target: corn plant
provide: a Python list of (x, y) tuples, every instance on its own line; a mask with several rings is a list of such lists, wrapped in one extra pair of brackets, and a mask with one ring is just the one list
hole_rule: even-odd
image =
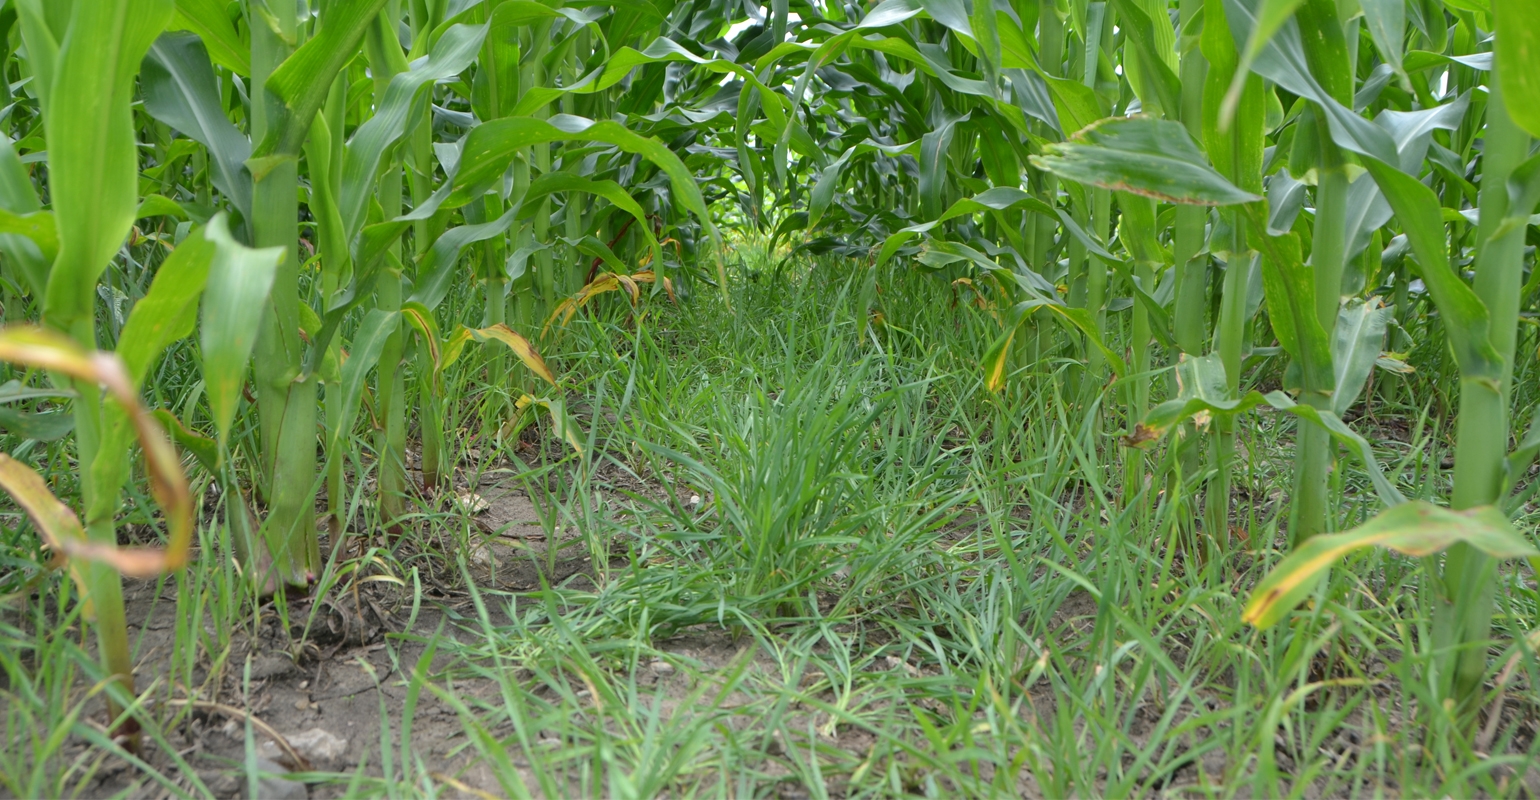
[[(855, 307), (862, 368), (842, 377), (832, 355), (810, 378), (785, 370), (786, 395), (757, 384), (746, 403), (716, 403), (701, 429), (750, 420), (726, 437), (671, 422), (676, 447), (646, 441), (631, 453), (677, 466), (712, 493), (718, 527), (675, 550), (733, 572), (727, 589), (757, 615), (818, 616), (814, 586), (850, 576), (835, 561), (879, 534), (867, 478), (909, 462), (866, 453), (908, 388), (862, 394), (909, 347), (936, 354), (894, 285), (927, 287), (948, 309), (1002, 449), (1023, 429), (1079, 426), (1069, 478), (1031, 502), (1075, 509), (1106, 499), (1103, 522), (1190, 581), (1234, 581), (1254, 592), (1240, 616), (1285, 650), (1320, 633), (1299, 608), (1343, 555), (1374, 545), (1422, 558), (1432, 603), (1429, 728), (1444, 743), (1469, 737), (1484, 705), (1494, 627), (1505, 559), (1537, 556), (1532, 533), (1514, 522), (1532, 493), (1526, 473), (1540, 448), (1540, 419), (1519, 433), (1524, 336), (1540, 285), (1532, 248), (1540, 241), (1540, 11), (1531, 0), (931, 0), (618, 3), (506, 0), (14, 0), (0, 3), (0, 130), (0, 358), (18, 370), (0, 390), (0, 426), (16, 442), (47, 442), (74, 460), (79, 496), (52, 489), (25, 461), (32, 444), (0, 456), (0, 480), (76, 583), (121, 700), (135, 690), (120, 579), (182, 568), (197, 523), (225, 530), (250, 601), (329, 591), (353, 531), (377, 528), (400, 544), (468, 472), (511, 452), (537, 418), (578, 466), (565, 474), (579, 493), (607, 457), (568, 411), (577, 395), (610, 385), (584, 371), (646, 360), (657, 320), (732, 313), (745, 284), (787, 289), (816, 270), (837, 274)], [(1369, 423), (1387, 405), (1454, 428), (1451, 487), (1385, 460)], [(117, 534), (140, 457), (167, 531), (164, 549), (123, 548)], [(1019, 453), (977, 470), (979, 493), (1010, 497)], [(1417, 369), (1438, 373), (1447, 354), (1457, 384), (1447, 398), (1411, 395)], [(195, 371), (200, 388), (181, 403), (161, 402), (165, 364)], [(1102, 631), (1130, 587), (1119, 568), (1098, 595)], [(218, 486), (217, 518), (194, 520), (189, 485)], [(1258, 472), (1286, 461), (1275, 507), (1258, 500)], [(1262, 430), (1282, 437), (1282, 458), (1249, 450)], [(1057, 415), (1023, 413), (1049, 391)], [(594, 329), (631, 348), (593, 345)]]

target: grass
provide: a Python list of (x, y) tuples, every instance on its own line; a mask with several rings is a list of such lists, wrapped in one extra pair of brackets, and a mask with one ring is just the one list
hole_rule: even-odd
[[(891, 271), (879, 280), (882, 324), (869, 324), (854, 262), (793, 263), (777, 280), (768, 261), (733, 276), (731, 314), (706, 286), (677, 307), (657, 296), (633, 313), (618, 295), (596, 302), (544, 349), (557, 372), (579, 381), (566, 398), (586, 437), (586, 460), (549, 435), (496, 446), (482, 434), (479, 407), (506, 389), (479, 376), (487, 356), (467, 356), (446, 378), (445, 405), (464, 480), (486, 475), (525, 488), (561, 548), (495, 551), (540, 565), (542, 588), (513, 591), (488, 578), (472, 557), (485, 535), (451, 507), (420, 501), (402, 538), (379, 533), (361, 480), (351, 481), (365, 553), (334, 553), (319, 593), (338, 607), (370, 597), (394, 610), (390, 630), (371, 647), (315, 645), (330, 613), (324, 602), (254, 603), (225, 559), (227, 529), (207, 523), (195, 567), (169, 581), (180, 599), (152, 612), (176, 621), (161, 653), (141, 629), (136, 661), (170, 666), (140, 679), (146, 749), (133, 756), (107, 740), (99, 673), (66, 580), (30, 569), (29, 539), (7, 531), (8, 603), (0, 633), (0, 792), (14, 796), (231, 795), (254, 783), (263, 732), (243, 723), (239, 759), (188, 746), (188, 732), (220, 726), (171, 698), (195, 697), (251, 710), (280, 683), (252, 677), (260, 643), (295, 654), (303, 670), (357, 671), (373, 687), (352, 696), (379, 724), (340, 773), (304, 772), (312, 796), (774, 797), (1536, 795), (1536, 659), (1528, 645), (1499, 653), (1487, 704), (1501, 713), (1473, 740), (1430, 749), (1416, 712), (1432, 690), (1431, 596), (1417, 592), (1417, 561), (1378, 550), (1349, 560), (1292, 620), (1260, 635), (1239, 619), (1248, 590), (1284, 550), (1293, 426), (1271, 412), (1240, 428), (1235, 508), (1239, 547), (1222, 559), (1194, 535), (1196, 475), (1155, 488), (1147, 510), (1122, 505), (1118, 410), (1102, 406), (1101, 375), (1073, 382), (1074, 353), (1060, 349), (989, 394), (977, 364), (999, 328), (989, 315), (919, 272)], [(1412, 337), (1426, 353), (1393, 404), (1373, 398), (1360, 423), (1409, 497), (1446, 492), (1451, 374), (1436, 324)], [(1503, 572), (1496, 634), (1522, 642), (1538, 616), (1533, 575), (1521, 567)], [(1350, 460), (1338, 459), (1329, 484), (1342, 526), (1374, 513), (1373, 493)], [(1276, 382), (1283, 366), (1259, 358), (1251, 374), (1258, 385)], [(69, 452), (58, 444), (37, 459), (67, 475)], [(585, 557), (589, 568), (562, 580), (554, 566)], [(1521, 345), (1518, 386), (1534, 367), (1534, 348)], [(323, 706), (320, 728), (355, 711)], [(1177, 454), (1156, 451), (1151, 464), (1177, 463)], [(478, 301), (466, 292), (441, 313)], [(1165, 371), (1129, 379), (1168, 382)]]

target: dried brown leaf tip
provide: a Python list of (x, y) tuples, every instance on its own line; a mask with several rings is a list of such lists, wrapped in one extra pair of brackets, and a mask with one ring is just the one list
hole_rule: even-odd
[(1124, 446), (1137, 448), (1160, 439), (1164, 431), (1160, 429), (1148, 427), (1142, 423), (1138, 423), (1131, 434), (1120, 437), (1120, 441)]

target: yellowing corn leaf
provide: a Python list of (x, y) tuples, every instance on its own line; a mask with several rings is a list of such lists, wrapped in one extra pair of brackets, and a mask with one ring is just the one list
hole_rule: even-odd
[(524, 337), (501, 323), (482, 329), (473, 329), (462, 327), (443, 344), (442, 351), (442, 363), (441, 370), (453, 364), (460, 356), (466, 343), (473, 339), (478, 342), (498, 341), (509, 347), (524, 365), (541, 378), (554, 386), (556, 382), (553, 374), (533, 345)]
[(558, 398), (536, 398), (529, 395), (522, 395), (515, 405), (516, 411), (510, 422), (508, 435), (514, 434), (528, 425), (532, 420), (532, 409), (537, 406), (545, 409), (551, 421), (553, 431), (571, 446), (580, 458), (586, 458), (586, 453), (576, 425), (568, 416), (565, 410), (564, 401)]
[[(24, 463), (0, 452), (0, 484), (26, 512), (38, 529), (44, 541), (53, 552), (67, 559), (80, 559), (105, 563), (124, 575), (143, 578), (155, 577), (172, 568), (170, 554), (166, 551), (119, 547), (89, 541), (77, 516), (51, 492), (42, 477)], [(81, 582), (82, 593), (89, 597), (89, 588)]]
[[(167, 516), (168, 546), (156, 571), (177, 569), (185, 564), (193, 529), (191, 495), (176, 452), (150, 413), (140, 404), (127, 370), (120, 359), (110, 353), (85, 351), (71, 340), (57, 333), (30, 326), (14, 326), (0, 330), (0, 361), (52, 370), (89, 383), (104, 386), (124, 410), (134, 427), (144, 453), (152, 494)], [(133, 566), (137, 563), (147, 569), (148, 562), (136, 556), (123, 563)], [(88, 554), (83, 557), (107, 560), (105, 556)]]
[(1458, 542), (1464, 542), (1489, 555), (1498, 558), (1531, 557), (1540, 553), (1519, 534), (1501, 511), (1489, 505), (1463, 511), (1455, 511), (1422, 501), (1411, 501), (1390, 508), (1363, 525), (1343, 533), (1315, 536), (1300, 545), (1257, 585), (1244, 610), (1243, 619), (1261, 630), (1272, 626), (1300, 603), (1314, 588), (1315, 580), (1345, 554), (1364, 547), (1381, 546), (1412, 556), (1428, 556)]
[[(633, 306), (640, 302), (640, 283), (656, 283), (656, 274), (650, 270), (644, 270), (630, 275), (625, 275), (609, 272), (601, 273), (571, 297), (563, 300), (555, 307), (542, 327), (541, 338), (543, 339), (553, 323), (560, 317), (560, 326), (564, 327), (581, 307), (585, 305), (594, 297), (601, 294), (622, 289), (626, 292)], [(665, 278), (665, 286), (671, 299), (675, 299), (671, 283)]]
[(430, 359), (434, 367), (434, 380), (437, 385), (442, 372), (444, 362), (443, 349), (437, 326), (431, 311), (421, 304), (414, 302), (403, 303), (401, 311), (403, 318), (420, 334), (428, 349)]

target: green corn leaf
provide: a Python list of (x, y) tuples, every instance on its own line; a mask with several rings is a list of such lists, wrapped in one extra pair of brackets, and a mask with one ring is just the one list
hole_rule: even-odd
[[(1334, 140), (1340, 146), (1353, 152), (1391, 162), (1395, 161), (1394, 145), (1387, 133), (1340, 103), (1313, 75), (1297, 23), (1292, 19), (1288, 19), (1261, 45), (1251, 70), (1299, 96), (1314, 101), (1325, 114)], [(1224, 0), (1224, 9), (1236, 42), (1249, 41), (1251, 34), (1263, 24), (1258, 15), (1258, 4), (1266, 4), (1270, 0)]]
[(1412, 174), (1419, 173), (1435, 130), (1458, 130), (1464, 122), (1469, 103), (1468, 92), (1452, 102), (1431, 108), (1408, 112), (1387, 109), (1375, 117), (1375, 124), (1390, 133), (1400, 157), (1399, 164), (1402, 170)]
[(220, 469), (219, 447), (217, 442), (190, 429), (175, 415), (164, 409), (157, 409), (153, 414), (175, 444), (194, 456), (206, 471), (217, 475)]
[[(1302, 54), (1310, 76), (1319, 82), (1326, 95), (1345, 108), (1351, 108), (1354, 100), (1354, 75), (1344, 31), (1335, 0), (1306, 0), (1295, 13), (1293, 24), (1299, 31)], [(1279, 38), (1285, 47), (1290, 46), (1292, 39), (1286, 33)]]
[(1133, 59), (1125, 52), (1124, 59), (1125, 68), (1136, 64), (1130, 75), (1130, 80), (1141, 93), (1141, 99), (1152, 105), (1157, 105), (1165, 116), (1174, 119), (1180, 108), (1181, 85), (1174, 69), (1173, 31), (1165, 12), (1164, 3), (1160, 4), (1159, 18), (1155, 21), (1136, 0), (1111, 0), (1118, 14), (1118, 23), (1134, 46)]
[(349, 355), (342, 367), (341, 404), (341, 417), (335, 429), (331, 430), (325, 451), (329, 460), (346, 451), (341, 446), (342, 440), (350, 434), (361, 401), (367, 375), (378, 362), (386, 340), (398, 331), (401, 312), (372, 309), (360, 324)]
[(141, 82), (145, 108), (152, 116), (205, 146), (209, 151), (211, 176), (215, 185), (246, 218), (251, 214), (252, 178), (244, 166), (251, 152), (250, 142), (225, 116), (215, 75), (202, 41), (196, 36), (186, 33), (165, 33), (157, 39), (144, 60)]
[(1494, 240), (1506, 235), (1512, 230), (1537, 223), (1531, 214), (1540, 202), (1540, 154), (1531, 157), (1513, 169), (1509, 176), (1507, 187), (1509, 199), (1507, 214), (1490, 236)]
[(162, 195), (150, 194), (142, 198), (135, 211), (135, 220), (166, 216), (181, 220), (187, 220), (191, 218), (187, 210), (180, 204)]
[(351, 239), (363, 226), (369, 200), (377, 190), (381, 162), (406, 133), (411, 109), (418, 104), (421, 94), (436, 82), (458, 75), (470, 65), (481, 48), (487, 26), (455, 26), (450, 28), (439, 41), (430, 55), (411, 69), (393, 77), (375, 114), (358, 128), (348, 144), (342, 165), (339, 209), (347, 236)]
[(565, 240), (587, 256), (598, 260), (612, 271), (623, 273), (631, 270), (631, 266), (622, 259), (605, 243), (589, 234), (574, 242)]
[(282, 101), (281, 114), (263, 142), (254, 149), (254, 158), (280, 157), (293, 158), (299, 154), (315, 113), (319, 110), (338, 72), (355, 58), (365, 33), (388, 0), (334, 0), (327, 9), (324, 24), (316, 35), (283, 61), (267, 80), (266, 88)]
[(1259, 206), (1248, 206), (1247, 210), (1252, 222), (1253, 240), (1261, 251), (1263, 287), (1271, 322), (1280, 344), (1294, 360), (1300, 371), (1301, 388), (1311, 393), (1324, 394), (1333, 391), (1335, 377), (1332, 368), (1331, 343), (1317, 316), (1315, 274), (1303, 262), (1299, 235), (1292, 233), (1274, 237), (1266, 232)]
[(196, 323), (199, 299), (204, 290), (216, 252), (216, 244), (204, 235), (205, 229), (201, 228), (189, 235), (161, 265), (147, 294), (135, 304), (119, 337), (118, 356), (122, 358), (135, 387), (141, 386), (155, 360), (170, 344), (191, 334)]
[(1459, 65), (1482, 71), (1491, 71), (1494, 65), (1494, 54), (1490, 52), (1455, 55), (1419, 50), (1407, 52), (1402, 64), (1409, 74), (1443, 65)]
[(1348, 306), (1340, 310), (1333, 337), (1331, 358), (1336, 376), (1330, 409), (1339, 416), (1345, 414), (1361, 393), (1376, 362), (1382, 353), (1387, 328), (1394, 316), (1395, 308), (1381, 305), (1376, 298), (1367, 302)]
[(1365, 469), (1383, 504), (1389, 507), (1405, 502), (1404, 496), (1385, 475), (1368, 441), (1354, 431), (1334, 413), (1303, 404), (1296, 404), (1284, 392), (1268, 392), (1263, 398), (1273, 408), (1290, 414), (1325, 429), (1331, 437), (1356, 457), (1359, 462)]
[[(616, 146), (626, 153), (638, 154), (658, 166), (668, 177), (679, 200), (697, 217), (714, 240), (719, 239), (699, 187), (684, 162), (658, 140), (640, 136), (616, 122), (601, 122), (560, 114), (549, 121), (529, 117), (509, 117), (475, 126), (464, 140), (454, 176), (429, 199), (403, 217), (363, 228), (362, 236), (357, 237), (354, 263), (370, 265), (417, 220), (426, 219), (444, 208), (461, 208), (486, 194), (504, 176), (516, 155), (529, 146), (564, 140), (591, 140)], [(625, 191), (610, 191), (603, 183), (573, 182), (567, 177), (552, 177), (547, 183), (548, 191), (586, 191), (578, 187), (589, 187), (624, 208), (625, 200), (615, 201)], [(718, 273), (725, 291), (725, 270), (718, 255)]]
[(41, 210), (42, 206), (27, 169), (18, 156), (13, 143), (7, 138), (0, 142), (0, 208), (19, 214), (26, 214)]
[(1231, 97), (1238, 99), (1240, 82), (1263, 49), (1282, 26), (1291, 19), (1305, 0), (1263, 0), (1256, 8), (1256, 22), (1249, 29), (1243, 40), (1236, 40), (1240, 62), (1236, 76), (1225, 96), (1225, 105), (1233, 109), (1235, 100)]
[(1419, 32), (1429, 39), (1429, 49), (1434, 52), (1441, 52), (1447, 47), (1449, 32), (1445, 7), (1441, 0), (1409, 0), (1407, 7), (1410, 20)]
[(21, 38), (28, 51), (28, 61), (34, 76), (33, 86), (45, 118), (51, 102), (56, 71), (58, 66), (59, 43), (65, 32), (70, 5), (66, 3), (48, 3), (44, 0), (16, 0), (15, 5), (19, 18)]
[[(675, 194), (688, 210), (695, 214), (713, 238), (717, 238), (716, 230), (694, 177), (678, 156), (657, 140), (641, 136), (614, 121), (595, 121), (570, 115), (557, 115), (548, 121), (529, 117), (514, 117), (481, 124), (466, 137), (456, 175), (446, 187), (450, 192), (442, 201), (443, 207), (460, 207), (481, 196), (498, 181), (520, 151), (536, 144), (568, 140), (603, 142), (642, 156), (658, 166), (669, 178)], [(427, 204), (408, 216), (425, 216), (438, 208), (437, 204)]]
[(39, 211), (26, 214), (15, 214), (8, 210), (0, 209), (0, 234), (23, 237), (31, 243), (35, 257), (45, 276), (49, 265), (56, 259), (60, 249), (59, 237), (53, 212)]
[[(785, 98), (763, 82), (754, 72), (730, 61), (700, 57), (668, 37), (658, 37), (641, 51), (627, 46), (615, 52), (602, 68), (593, 71), (564, 87), (530, 87), (505, 116), (530, 116), (566, 94), (591, 94), (605, 91), (617, 85), (635, 70), (648, 65), (667, 63), (689, 63), (717, 73), (734, 75), (753, 87), (768, 121), (777, 130), (785, 130), (788, 123)], [(499, 7), (499, 11), (515, 4), (509, 2)], [(498, 15), (494, 11), (494, 24)]]
[(37, 413), (25, 412), (5, 407), (0, 407), (0, 428), (9, 434), (19, 438), (46, 442), (61, 439), (73, 431), (75, 424), (74, 414), (64, 411)]
[(662, 250), (651, 228), (647, 223), (645, 210), (620, 184), (612, 180), (595, 180), (566, 171), (546, 173), (533, 181), (526, 192), (521, 205), (521, 216), (532, 215), (539, 207), (540, 200), (552, 194), (561, 192), (570, 193), (577, 192), (598, 195), (632, 216), (636, 223), (633, 228), (640, 231), (652, 254), (654, 265), (662, 262)]
[(5, 404), (35, 399), (69, 399), (77, 396), (72, 390), (48, 388), (47, 389), (26, 387), (17, 379), (13, 379), (0, 385), (0, 404)]
[(1232, 417), (1264, 403), (1262, 396), (1254, 392), (1239, 398), (1230, 397), (1226, 371), (1220, 354), (1215, 353), (1204, 356), (1183, 356), (1176, 366), (1177, 396), (1152, 408), (1123, 441), (1126, 446), (1139, 447), (1158, 440), (1178, 424), (1198, 416), (1205, 426), (1208, 420), (1216, 416)]
[(302, 368), (302, 374), (308, 376), (322, 369), (330, 351), (331, 343), (349, 312), (373, 296), (374, 289), (382, 273), (386, 271), (404, 271), (403, 266), (393, 253), (386, 251), (366, 261), (361, 269), (355, 270), (352, 282), (333, 297), (321, 320), (319, 333), (313, 337)]
[[(477, 60), (477, 72), (472, 86), (471, 107), (478, 119), (488, 121), (510, 115), (519, 97), (520, 30), (528, 24), (521, 14), (523, 4), (515, 2), (504, 2), (492, 11), (481, 50)], [(554, 14), (554, 10), (541, 5), (540, 7)]]
[(1255, 408), (1266, 405), (1324, 429), (1353, 455), (1365, 469), (1383, 504), (1393, 506), (1405, 502), (1405, 497), (1385, 475), (1368, 441), (1331, 412), (1295, 402), (1285, 393), (1276, 391), (1265, 394), (1253, 391), (1238, 398), (1227, 398), (1220, 382), (1224, 372), (1217, 355), (1211, 355), (1213, 363), (1206, 364), (1194, 358), (1193, 372), (1187, 377), (1188, 395), (1167, 401), (1152, 409), (1121, 442), (1127, 447), (1144, 447), (1159, 440), (1178, 424), (1192, 419), (1206, 425), (1213, 419), (1222, 417), (1232, 419)]
[(1127, 364), (1120, 354), (1108, 346), (1102, 338), (1097, 321), (1086, 309), (1071, 307), (1047, 298), (1034, 298), (1016, 304), (1007, 314), (1002, 335), (996, 339), (986, 351), (982, 361), (986, 386), (991, 391), (999, 391), (1004, 385), (1004, 369), (1011, 342), (1020, 326), (1039, 308), (1046, 308), (1066, 328), (1084, 335), (1089, 343), (1098, 349), (1117, 376), (1127, 374)]
[(1494, 19), (1496, 75), (1508, 113), (1517, 124), (1533, 136), (1540, 136), (1540, 0), (1492, 0), (1492, 11)]
[(919, 14), (926, 9), (926, 5), (916, 0), (884, 0), (869, 11), (857, 25), (856, 29), (873, 29), (897, 25)]
[(1487, 309), (1471, 288), (1455, 274), (1449, 263), (1444, 224), (1437, 195), (1414, 177), (1372, 158), (1365, 158), (1364, 162), (1399, 219), (1422, 269), (1421, 274), (1442, 316), (1462, 376), (1497, 383), (1503, 373), (1502, 359), (1489, 340), (1489, 315)]
[(949, 118), (938, 127), (924, 134), (921, 139), (918, 185), (921, 213), (924, 217), (936, 217), (942, 212), (942, 194), (950, 174), (950, 165), (946, 155), (951, 145), (955, 126), (958, 120)]
[(921, 8), (937, 22), (949, 29), (971, 40), (975, 36), (970, 20), (970, 16), (961, 0), (916, 0), (912, 4)]
[(225, 446), (242, 393), (242, 389), (261, 320), (278, 266), (284, 255), (283, 248), (252, 249), (238, 243), (230, 235), (223, 215), (214, 217), (204, 229), (204, 235), (213, 245), (214, 251), (203, 299), (201, 337), (205, 387), (221, 450)]
[(436, 308), (449, 292), (460, 254), (465, 246), (501, 235), (507, 231), (517, 216), (518, 208), (511, 208), (497, 219), (485, 223), (459, 226), (451, 229), (440, 236), (418, 264), (418, 280), (410, 301), (421, 305), (430, 310)]
[(21, 161), (8, 137), (0, 137), (0, 199), (0, 252), (5, 258), (6, 263), (18, 272), (26, 288), (35, 296), (41, 297), (45, 294), (48, 272), (58, 249), (57, 234), (51, 214), (44, 212), (26, 167)]
[(889, 236), (884, 242), (876, 261), (878, 268), (888, 262), (907, 241), (936, 227), (946, 221), (971, 214), (1022, 208), (1057, 219), (1057, 211), (1050, 206), (1027, 192), (1011, 187), (996, 187), (969, 198), (957, 201), (935, 220), (906, 227)]
[(135, 129), (131, 109), (134, 80), (146, 52), (170, 19), (173, 9), (170, 0), (101, 0), (88, 10), (81, 4), (71, 16), (67, 33), (62, 37), (45, 117), (49, 157), (49, 185), (61, 246), (48, 280), (45, 314), (56, 326), (69, 327), (92, 313), (97, 281), (126, 237), (135, 215), (138, 183)]
[(1406, 0), (1362, 0), (1365, 24), (1382, 58), (1392, 69), (1405, 78), (1403, 63), (1406, 20)]
[(1495, 507), (1488, 506), (1457, 512), (1421, 501), (1412, 501), (1388, 509), (1363, 525), (1342, 533), (1316, 536), (1300, 545), (1271, 571), (1254, 589), (1243, 613), (1243, 619), (1259, 629), (1270, 628), (1301, 603), (1314, 590), (1317, 578), (1348, 553), (1371, 546), (1385, 547), (1410, 556), (1421, 557), (1432, 555), (1456, 543), (1463, 542), (1495, 558), (1533, 557), (1539, 554)]
[(192, 31), (201, 39), (216, 62), (241, 76), (251, 76), (250, 45), (242, 39), (226, 12), (226, 4), (218, 0), (176, 0), (176, 15), (171, 25), (174, 29)]
[(1165, 202), (1204, 205), (1223, 205), (1252, 202), (1264, 198), (1239, 189), (1211, 168), (1184, 127), (1179, 122), (1140, 117), (1105, 120), (1076, 134), (1066, 142), (1047, 145), (1042, 156), (1034, 156), (1030, 159), (1035, 166), (1070, 180), (1148, 197)]
[(1101, 102), (1094, 90), (1080, 82), (1066, 78), (1052, 76), (1039, 70), (1039, 74), (1046, 84), (1053, 99), (1053, 106), (1058, 117), (1060, 129), (1066, 133), (1078, 132), (1094, 124), (1106, 115)]

